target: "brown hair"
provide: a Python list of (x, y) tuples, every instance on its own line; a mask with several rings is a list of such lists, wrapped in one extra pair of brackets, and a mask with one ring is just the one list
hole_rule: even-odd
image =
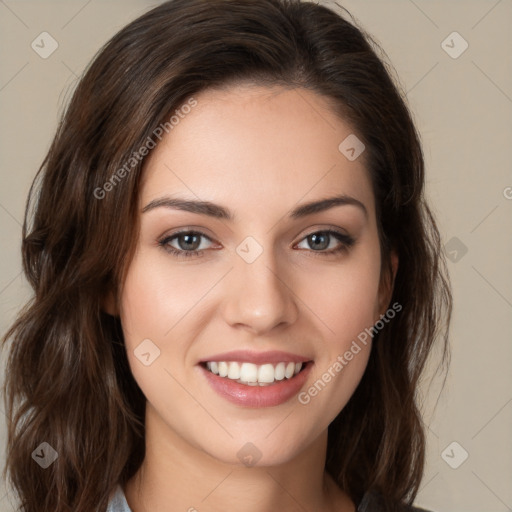
[[(102, 311), (101, 298), (111, 289), (116, 295), (132, 256), (138, 233), (137, 201), (143, 158), (113, 182), (113, 177), (180, 105), (203, 89), (245, 82), (307, 88), (328, 99), (334, 110), (351, 125), (366, 146), (365, 157), (375, 194), (384, 272), (390, 269), (389, 249), (394, 248), (400, 258), (391, 301), (403, 306), (401, 313), (376, 334), (367, 369), (352, 398), (329, 427), (326, 469), (357, 503), (367, 489), (378, 491), (389, 504), (413, 503), (424, 472), (425, 434), (417, 398), (420, 377), (437, 338), (441, 340), (441, 365), (449, 360), (448, 337), (452, 298), (438, 229), (424, 197), (424, 164), (420, 140), (402, 95), (382, 57), (377, 56), (378, 45), (362, 30), (328, 7), (296, 0), (175, 0), (164, 3), (127, 25), (101, 49), (80, 80), (32, 186), (26, 208), (22, 243), (23, 269), (35, 293), (3, 339), (3, 348), (11, 341), (4, 387), (8, 432), (7, 471), (25, 512), (50, 512), (105, 510), (109, 495), (119, 482), (123, 486), (139, 467), (144, 457), (145, 399), (128, 366), (120, 321)], [(59, 457), (44, 471), (30, 456), (43, 441), (51, 444)], [(112, 183), (107, 194), (98, 194), (107, 182)]]

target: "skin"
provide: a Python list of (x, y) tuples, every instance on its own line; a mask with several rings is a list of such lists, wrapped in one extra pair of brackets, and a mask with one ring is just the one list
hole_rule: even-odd
[[(309, 90), (240, 85), (220, 90), (207, 90), (195, 96), (198, 103), (151, 152), (146, 160), (140, 192), (140, 236), (121, 291), (118, 311), (110, 300), (105, 306), (108, 311), (121, 317), (130, 367), (147, 400), (146, 423), (146, 457), (141, 468), (124, 489), (132, 511), (213, 511), (229, 509), (251, 512), (313, 510), (354, 512), (355, 505), (324, 471), (328, 425), (344, 407), (360, 381), (368, 362), (371, 341), (305, 406), (295, 397), (281, 405), (263, 408), (240, 407), (225, 400), (210, 388), (197, 362), (204, 357), (236, 349), (259, 351), (282, 350), (306, 356), (315, 362), (303, 391), (308, 389), (348, 349), (359, 333), (373, 325), (388, 308), (393, 280), (381, 278), (380, 251), (371, 182), (362, 157), (350, 162), (337, 147), (354, 130), (333, 113), (324, 98)], [(230, 209), (236, 217), (234, 221), (163, 207), (141, 212), (147, 204), (166, 195), (213, 202)], [(183, 228), (201, 231), (200, 255), (178, 258), (167, 251), (157, 242)], [(290, 219), (287, 214), (298, 205), (339, 194), (351, 196), (363, 203), (368, 213), (353, 205), (342, 205), (298, 219)], [(334, 255), (321, 255), (342, 243), (332, 236), (327, 250), (308, 243), (308, 235), (333, 228), (353, 236), (355, 245)], [(150, 339), (161, 352), (151, 365), (145, 367), (133, 353), (143, 339)], [(250, 265), (235, 250), (250, 235), (264, 250)], [(249, 441), (262, 453), (255, 467), (245, 467), (236, 454)], [(186, 252), (186, 241), (177, 237), (167, 244)], [(394, 273), (398, 262), (393, 254)]]

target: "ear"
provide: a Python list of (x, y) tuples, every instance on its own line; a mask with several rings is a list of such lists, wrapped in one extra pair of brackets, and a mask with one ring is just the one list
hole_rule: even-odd
[(393, 248), (390, 252), (390, 265), (382, 273), (379, 288), (379, 316), (385, 313), (389, 306), (394, 288), (394, 284), (399, 262), (397, 253)]
[(118, 316), (118, 310), (115, 297), (113, 292), (109, 289), (101, 299), (101, 307), (103, 311), (112, 316)]

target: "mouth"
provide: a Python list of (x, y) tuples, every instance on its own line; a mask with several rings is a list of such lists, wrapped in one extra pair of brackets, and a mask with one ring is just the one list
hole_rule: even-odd
[(215, 375), (235, 381), (237, 383), (250, 386), (269, 386), (274, 385), (278, 382), (291, 379), (301, 372), (305, 367), (307, 363), (295, 363), (291, 361), (283, 361), (276, 364), (269, 363), (258, 365), (249, 362), (227, 361), (210, 361), (201, 363), (202, 367)]
[(223, 398), (239, 406), (256, 408), (276, 406), (285, 403), (298, 393), (305, 383), (314, 363), (306, 358), (281, 352), (258, 354), (243, 352), (233, 352), (214, 356), (199, 362), (198, 366), (210, 387)]

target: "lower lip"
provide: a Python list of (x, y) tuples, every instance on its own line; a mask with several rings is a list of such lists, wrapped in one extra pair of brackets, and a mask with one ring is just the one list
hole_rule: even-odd
[(224, 377), (220, 377), (200, 365), (200, 367), (212, 388), (221, 396), (236, 405), (255, 408), (270, 407), (282, 404), (289, 400), (298, 393), (304, 384), (310, 372), (313, 363), (309, 361), (302, 371), (290, 379), (284, 379), (268, 386), (251, 386), (238, 383), (234, 380)]

